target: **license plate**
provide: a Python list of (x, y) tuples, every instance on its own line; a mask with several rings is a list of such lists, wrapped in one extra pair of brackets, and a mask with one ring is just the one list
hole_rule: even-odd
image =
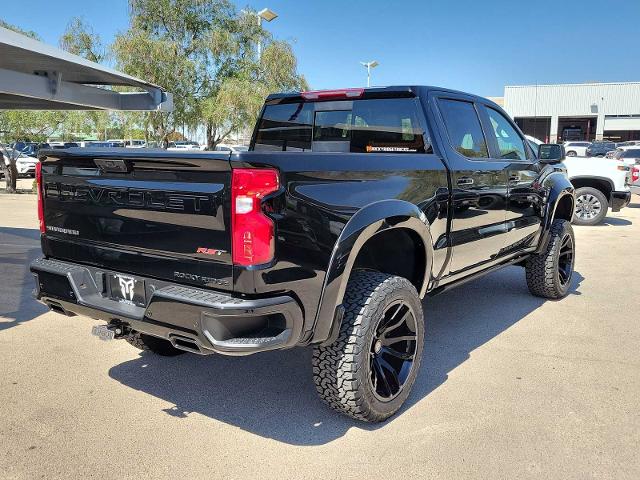
[(140, 306), (145, 306), (145, 291), (144, 280), (139, 280), (125, 275), (116, 274), (112, 275), (108, 275), (110, 298), (119, 302)]
[(107, 341), (115, 339), (115, 331), (111, 330), (105, 325), (100, 325), (96, 326), (93, 326), (91, 331), (92, 335), (97, 336), (100, 340)]

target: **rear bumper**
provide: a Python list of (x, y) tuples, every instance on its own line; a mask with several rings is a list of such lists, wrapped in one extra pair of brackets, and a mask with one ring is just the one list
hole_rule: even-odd
[(275, 297), (248, 299), (234, 297), (230, 294), (195, 288), (158, 280), (124, 274), (145, 281), (146, 307), (121, 302), (111, 299), (107, 292), (106, 275), (119, 273), (51, 259), (37, 259), (31, 265), (31, 271), (36, 277), (35, 297), (55, 311), (69, 315), (78, 314), (120, 325), (144, 333), (169, 340), (177, 348), (202, 354), (219, 353), (230, 355), (245, 355), (258, 352), (292, 347), (298, 343), (302, 331), (303, 315), (298, 303), (291, 296), (283, 295)]
[(617, 212), (628, 205), (631, 200), (631, 191), (613, 191), (611, 194), (611, 207), (613, 212)]

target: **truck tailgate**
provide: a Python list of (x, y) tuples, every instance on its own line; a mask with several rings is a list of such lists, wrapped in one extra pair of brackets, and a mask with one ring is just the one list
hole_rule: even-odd
[(42, 249), (47, 256), (78, 263), (106, 267), (110, 270), (226, 290), (232, 290), (232, 273), (229, 199), (231, 176), (229, 154), (208, 152), (190, 153), (134, 149), (74, 149), (41, 152), (45, 232)]

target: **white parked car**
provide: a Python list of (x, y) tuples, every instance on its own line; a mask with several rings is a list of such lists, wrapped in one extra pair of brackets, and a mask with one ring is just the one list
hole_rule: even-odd
[(583, 141), (569, 141), (564, 143), (565, 151), (567, 156), (575, 156), (586, 157), (586, 149), (590, 146), (591, 142)]
[(580, 225), (595, 225), (601, 223), (606, 216), (609, 208), (614, 212), (618, 212), (629, 204), (631, 196), (628, 184), (631, 168), (618, 159), (567, 157), (563, 162), (570, 180), (576, 189), (576, 206), (573, 223)]
[[(583, 158), (575, 156), (566, 158), (562, 163), (567, 171), (567, 175), (575, 188), (576, 204), (572, 223), (579, 225), (595, 225), (601, 223), (606, 216), (610, 207), (613, 212), (618, 212), (630, 203), (631, 195), (629, 184), (632, 177), (632, 169), (622, 161), (615, 159), (592, 157)], [(537, 152), (538, 146), (543, 143), (531, 136), (526, 136), (532, 148)]]
[(105, 141), (115, 146), (119, 146), (129, 148), (146, 148), (147, 142), (143, 139), (109, 139)]
[(10, 147), (6, 147), (2, 149), (2, 154), (5, 165), (9, 165), (10, 160), (5, 153), (7, 153), (13, 157), (17, 156), (16, 163), (16, 168), (19, 176), (35, 176), (35, 169), (38, 159), (34, 157), (18, 152)]
[(248, 147), (247, 146), (239, 145), (235, 145), (219, 144), (215, 147), (214, 151), (236, 152), (244, 151), (248, 151)]
[(178, 141), (174, 142), (170, 142), (168, 146), (167, 150), (174, 151), (195, 150), (201, 150), (200, 146), (197, 142), (187, 141)]

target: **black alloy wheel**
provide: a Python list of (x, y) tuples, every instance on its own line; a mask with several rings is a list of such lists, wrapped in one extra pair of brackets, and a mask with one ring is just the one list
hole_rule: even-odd
[(396, 303), (388, 306), (374, 334), (370, 348), (370, 375), (371, 387), (375, 395), (382, 401), (388, 401), (396, 397), (402, 389), (413, 368), (416, 350), (416, 325), (415, 314), (407, 303), (401, 300)]
[(573, 276), (575, 261), (575, 237), (570, 221), (563, 219), (555, 219), (549, 231), (549, 239), (545, 250), (528, 258), (525, 265), (527, 285), (532, 294), (541, 297), (551, 299), (559, 299), (565, 297), (569, 292)]
[(558, 261), (559, 278), (561, 285), (566, 286), (571, 282), (573, 272), (574, 256), (574, 245), (573, 236), (566, 232), (563, 238), (562, 237)]
[(337, 339), (333, 343), (316, 346), (313, 353), (313, 371), (316, 388), (323, 401), (336, 410), (357, 419), (370, 422), (379, 422), (388, 418), (398, 411), (407, 399), (418, 375), (424, 344), (424, 319), (421, 301), (414, 285), (405, 278), (369, 270), (354, 271), (349, 281), (343, 302), (345, 310)]

